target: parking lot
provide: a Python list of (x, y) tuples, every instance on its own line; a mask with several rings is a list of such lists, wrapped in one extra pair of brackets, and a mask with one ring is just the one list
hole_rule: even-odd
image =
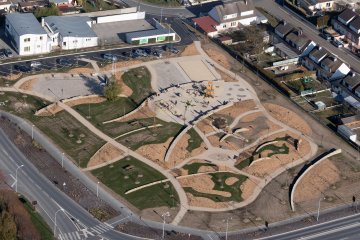
[(110, 45), (117, 44), (125, 42), (125, 38), (124, 37), (125, 33), (130, 32), (147, 30), (151, 29), (155, 29), (154, 28), (150, 23), (145, 20), (128, 20), (130, 21), (125, 21), (106, 23), (95, 24), (93, 25), (93, 29), (98, 36), (99, 37), (100, 45)]

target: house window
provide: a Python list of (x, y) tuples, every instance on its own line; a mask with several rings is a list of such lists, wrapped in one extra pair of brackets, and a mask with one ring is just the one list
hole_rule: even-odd
[(30, 38), (26, 38), (25, 37), (24, 42), (30, 42)]
[(26, 46), (28, 47), (24, 47), (24, 52), (29, 52), (30, 50), (30, 46)]
[(226, 28), (226, 24), (223, 24), (223, 28)]
[(63, 42), (63, 46), (66, 46), (66, 42)]
[(238, 22), (231, 22), (231, 26), (233, 27), (237, 25), (235, 24)]
[(40, 40), (43, 40), (43, 38), (44, 37), (40, 36)]
[(330, 7), (331, 6), (329, 1), (327, 4), (326, 2), (326, 7)]

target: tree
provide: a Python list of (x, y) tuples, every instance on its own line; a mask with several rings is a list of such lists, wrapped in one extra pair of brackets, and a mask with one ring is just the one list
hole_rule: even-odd
[(57, 16), (61, 15), (59, 10), (57, 6), (53, 3), (50, 3), (52, 4), (48, 7), (41, 7), (36, 9), (34, 13), (35, 17), (38, 19), (42, 18), (40, 17), (53, 16)]
[(16, 225), (10, 213), (3, 209), (0, 214), (0, 239), (16, 239), (16, 235), (17, 231)]
[(112, 101), (116, 100), (118, 96), (121, 92), (121, 87), (115, 80), (114, 76), (112, 76), (109, 82), (104, 88), (104, 95), (108, 101)]

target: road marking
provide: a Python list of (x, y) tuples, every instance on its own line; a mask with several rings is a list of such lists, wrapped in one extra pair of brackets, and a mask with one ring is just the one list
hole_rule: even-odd
[(360, 226), (360, 222), (357, 222), (352, 224), (340, 227), (326, 231), (322, 232), (312, 235), (304, 237), (299, 238), (299, 239), (304, 240), (310, 239), (323, 236), (326, 235), (344, 230), (350, 229), (357, 226)]

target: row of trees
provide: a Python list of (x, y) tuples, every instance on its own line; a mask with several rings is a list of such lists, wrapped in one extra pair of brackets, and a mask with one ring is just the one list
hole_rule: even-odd
[[(0, 239), (9, 240), (17, 239), (22, 240), (40, 240), (41, 236), (32, 222), (29, 214), (21, 202), (18, 198), (17, 194), (13, 191), (8, 189), (0, 189)], [(4, 184), (4, 179), (2, 174), (0, 172), (0, 186)]]

